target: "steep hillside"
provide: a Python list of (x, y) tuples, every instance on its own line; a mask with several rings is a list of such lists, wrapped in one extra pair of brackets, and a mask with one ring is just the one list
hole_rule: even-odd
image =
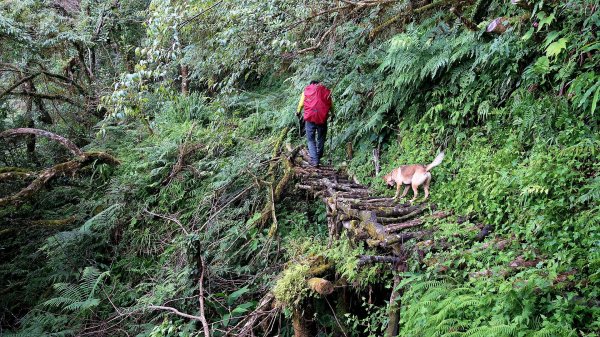
[[(312, 1), (31, 1), (0, 4), (0, 131), (0, 309), (1, 336), (597, 336), (600, 332), (600, 216), (599, 135), (600, 63), (598, 33), (600, 18), (597, 1), (406, 0)], [(294, 114), (302, 88), (316, 78), (333, 90), (334, 107), (322, 169), (309, 168), (303, 160), (305, 142)], [(447, 156), (433, 171), (430, 201), (395, 202), (381, 176), (402, 164), (430, 163), (441, 150)]]

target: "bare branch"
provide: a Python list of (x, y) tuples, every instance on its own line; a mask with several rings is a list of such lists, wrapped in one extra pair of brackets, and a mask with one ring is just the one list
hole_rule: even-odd
[(74, 155), (80, 157), (85, 155), (73, 142), (68, 139), (48, 131), (43, 130), (39, 129), (29, 128), (16, 128), (0, 132), (0, 138), (10, 137), (15, 136), (27, 134), (33, 134), (33, 135), (45, 137), (58, 142), (71, 151)]
[(26, 96), (50, 100), (57, 100), (65, 102), (78, 107), (83, 107), (82, 105), (76, 102), (70, 98), (62, 95), (56, 94), (46, 94), (34, 92), (17, 91), (19, 92), (10, 92), (6, 94), (17, 96)]
[(41, 73), (35, 73), (37, 74), (30, 75), (20, 79), (21, 80), (16, 81), (13, 85), (10, 86), (1, 93), (0, 94), (0, 98), (1, 98), (8, 94), (13, 90), (22, 84), (31, 80), (38, 76)]
[(153, 305), (148, 307), (148, 309), (157, 310), (164, 310), (169, 311), (179, 316), (194, 320), (201, 321), (201, 317), (199, 316), (190, 315), (185, 313), (183, 313), (176, 309), (171, 307), (163, 306), (155, 306)]

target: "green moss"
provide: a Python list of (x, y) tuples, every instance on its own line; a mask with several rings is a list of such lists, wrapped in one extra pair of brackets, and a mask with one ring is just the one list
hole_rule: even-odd
[(309, 266), (302, 264), (294, 264), (282, 272), (273, 289), (274, 296), (278, 302), (284, 306), (298, 306), (308, 293), (309, 289), (306, 283), (306, 280), (309, 275)]

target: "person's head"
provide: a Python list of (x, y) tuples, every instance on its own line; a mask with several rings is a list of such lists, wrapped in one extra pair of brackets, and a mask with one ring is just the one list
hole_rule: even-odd
[(318, 80), (314, 80), (310, 81), (311, 86), (312, 85), (314, 84), (318, 84), (322, 83)]

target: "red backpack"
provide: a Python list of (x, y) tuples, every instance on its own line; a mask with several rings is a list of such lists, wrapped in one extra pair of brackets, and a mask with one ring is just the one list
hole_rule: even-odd
[(321, 84), (311, 84), (306, 87), (304, 91), (304, 120), (317, 124), (324, 124), (327, 119), (329, 111), (332, 105), (331, 91)]

